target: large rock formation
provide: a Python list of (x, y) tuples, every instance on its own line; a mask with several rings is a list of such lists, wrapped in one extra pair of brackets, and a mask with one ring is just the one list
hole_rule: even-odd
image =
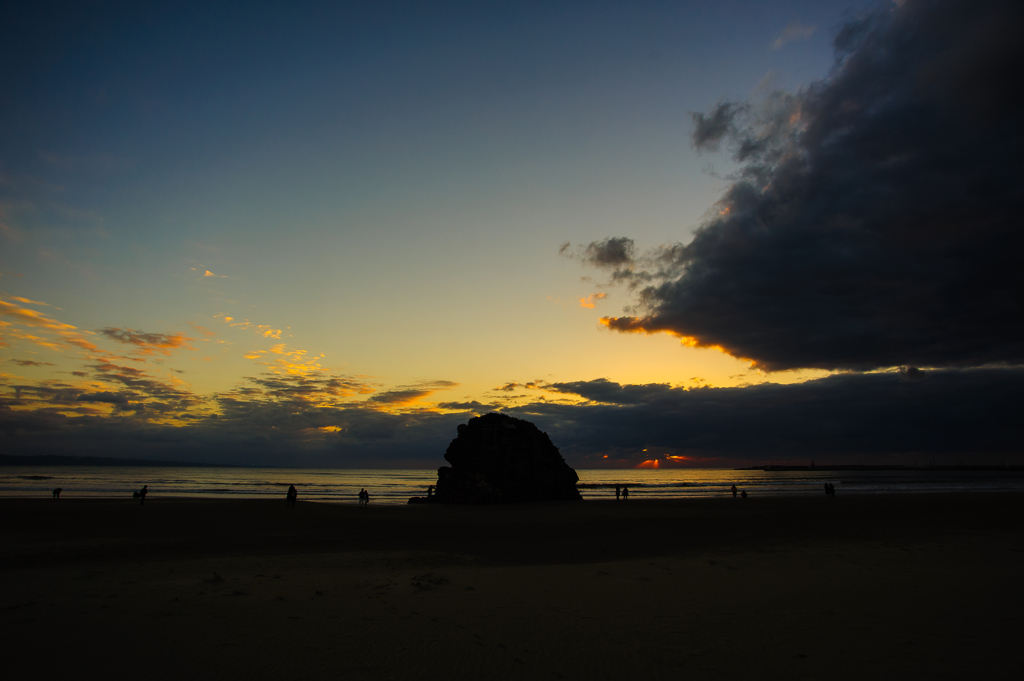
[(497, 413), (491, 413), (470, 420), (467, 424), (458, 426), (458, 436), (447, 449), (445, 459), (452, 465), (439, 468), (436, 492), (432, 497), (411, 499), (410, 503), (424, 502), (480, 504), (551, 500), (578, 500), (582, 498), (576, 487), (578, 476), (566, 463), (547, 435), (530, 422)]

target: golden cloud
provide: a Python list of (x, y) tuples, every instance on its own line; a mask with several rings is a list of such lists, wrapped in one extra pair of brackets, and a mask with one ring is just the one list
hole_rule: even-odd
[[(6, 317), (18, 324), (44, 330), (54, 334), (59, 338), (55, 339), (42, 338), (13, 328), (7, 332), (12, 337), (28, 341), (47, 348), (57, 350), (71, 346), (77, 347), (89, 351), (99, 350), (96, 345), (82, 337), (82, 332), (72, 325), (61, 322), (43, 313), (0, 299), (0, 316)], [(9, 297), (22, 303), (28, 299)], [(45, 305), (47, 304), (34, 302), (32, 304)]]
[(606, 298), (609, 294), (601, 292), (602, 293), (593, 293), (586, 297), (579, 300), (580, 307), (590, 309), (594, 309), (597, 301)]
[[(75, 331), (78, 327), (60, 322), (44, 314), (28, 308), (17, 306), (0, 298), (0, 315), (13, 319), (20, 323), (27, 325), (59, 332)], [(24, 303), (27, 299), (12, 298)], [(31, 303), (38, 304), (46, 305), (44, 303)]]
[(10, 299), (20, 302), (24, 304), (32, 305), (36, 305), (49, 306), (49, 304), (44, 302), (36, 301), (31, 300), (26, 298), (15, 296), (9, 296)]

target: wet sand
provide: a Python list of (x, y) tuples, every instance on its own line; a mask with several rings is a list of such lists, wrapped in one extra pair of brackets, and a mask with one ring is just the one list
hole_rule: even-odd
[(0, 499), (1, 613), (5, 670), (46, 675), (98, 672), (109, 676), (394, 679), (742, 678), (747, 677), (844, 679), (914, 677), (962, 678), (1019, 671), (1016, 651), (1024, 625), (1024, 496), (1013, 494), (851, 496), (828, 499), (824, 495), (798, 498), (597, 501), (499, 507), (373, 506), (303, 503), (288, 509), (284, 501), (148, 499), (145, 506), (126, 500)]

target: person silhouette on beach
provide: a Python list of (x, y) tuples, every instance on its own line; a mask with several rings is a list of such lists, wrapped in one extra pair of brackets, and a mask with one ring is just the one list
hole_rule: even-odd
[(52, 491), (53, 499), (55, 500), (59, 500), (61, 492), (62, 492), (62, 488), (58, 487)]
[(287, 503), (289, 507), (294, 507), (296, 504), (297, 494), (297, 490), (294, 485), (290, 485), (287, 494)]
[(621, 492), (620, 485), (616, 484), (615, 489), (615, 493), (617, 502), (620, 498)]
[(743, 490), (740, 494), (740, 496), (744, 499), (746, 499), (748, 495), (747, 494), (746, 490)]
[(427, 489), (427, 497), (428, 499), (432, 497), (434, 492), (435, 486), (433, 485), (429, 485)]
[(731, 492), (734, 499), (737, 495), (738, 491), (736, 486), (732, 484), (731, 488)]
[(139, 491), (140, 505), (143, 505), (146, 497), (148, 493), (148, 485), (144, 485), (142, 489)]
[(369, 499), (369, 495), (365, 488), (362, 488), (358, 496), (359, 502), (359, 507), (364, 508), (368, 505)]
[(824, 482), (824, 489), (826, 496), (831, 496), (830, 484), (826, 482), (825, 484)]
[(622, 488), (622, 499), (624, 502), (627, 498), (628, 500), (629, 492), (628, 487), (624, 486)]

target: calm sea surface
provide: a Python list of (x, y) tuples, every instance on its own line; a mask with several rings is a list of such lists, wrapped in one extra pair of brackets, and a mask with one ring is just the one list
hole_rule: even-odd
[[(151, 500), (161, 496), (219, 498), (284, 498), (288, 485), (295, 484), (301, 499), (356, 504), (358, 491), (364, 487), (370, 492), (372, 503), (405, 504), (411, 496), (424, 496), (428, 485), (436, 483), (436, 470), (327, 470), (303, 469), (111, 467), (1, 467), (0, 472), (0, 497), (48, 497), (53, 487), (63, 487), (63, 497), (131, 497), (131, 493), (147, 483)], [(579, 488), (584, 498), (613, 498), (615, 484), (628, 485), (631, 498), (672, 498), (721, 496), (727, 494), (732, 484), (752, 495), (781, 496), (823, 494), (824, 482), (835, 484), (838, 495), (857, 494), (955, 492), (1024, 491), (1024, 472), (910, 471), (777, 472), (698, 469), (653, 470), (579, 470)]]

